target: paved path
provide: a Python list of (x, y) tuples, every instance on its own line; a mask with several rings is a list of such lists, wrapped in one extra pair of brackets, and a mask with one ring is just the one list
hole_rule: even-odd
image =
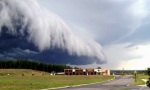
[(90, 85), (79, 86), (75, 87), (70, 87), (58, 89), (54, 89), (57, 90), (150, 90), (149, 88), (141, 86), (129, 86), (129, 83), (130, 85), (133, 81), (134, 80), (130, 77), (132, 76), (116, 76), (114, 80), (108, 81), (103, 83), (99, 83)]

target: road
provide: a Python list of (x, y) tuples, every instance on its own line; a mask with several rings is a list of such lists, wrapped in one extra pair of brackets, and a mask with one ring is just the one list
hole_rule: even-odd
[(126, 75), (128, 76), (115, 76), (115, 79), (113, 80), (102, 83), (100, 83), (88, 85), (81, 86), (71, 87), (57, 89), (54, 90), (150, 90), (149, 88), (141, 86), (129, 86), (129, 83), (130, 85), (133, 81), (134, 80), (130, 77), (132, 76)]

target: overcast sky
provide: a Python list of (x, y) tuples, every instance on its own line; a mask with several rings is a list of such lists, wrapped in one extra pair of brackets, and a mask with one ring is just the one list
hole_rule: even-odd
[[(150, 29), (149, 31), (150, 25), (150, 13), (150, 6), (149, 8), (150, 1), (148, 0), (38, 0), (40, 4), (41, 5), (46, 8), (51, 12), (55, 13), (58, 16), (70, 27), (72, 31), (81, 37), (86, 38), (86, 37), (91, 38), (97, 42), (102, 45), (102, 47), (107, 59), (107, 63), (105, 64), (100, 65), (101, 66), (105, 68), (120, 69), (124, 68), (127, 69), (145, 69), (150, 66), (149, 63), (150, 59), (149, 55), (150, 51)], [(99, 65), (95, 64), (91, 64), (94, 66), (92, 67), (99, 66)], [(92, 65), (85, 65), (82, 67), (87, 67)]]

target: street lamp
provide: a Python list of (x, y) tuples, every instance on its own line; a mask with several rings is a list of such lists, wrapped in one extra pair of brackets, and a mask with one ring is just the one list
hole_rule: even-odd
[(124, 68), (122, 68), (122, 75), (124, 75)]
[(135, 83), (137, 80), (137, 71), (134, 71), (135, 79)]

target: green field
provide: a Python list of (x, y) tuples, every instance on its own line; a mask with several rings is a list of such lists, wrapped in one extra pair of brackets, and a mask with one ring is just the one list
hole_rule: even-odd
[[(148, 77), (148, 75), (142, 74), (137, 74), (137, 80), (132, 83), (132, 85), (144, 85), (146, 83), (141, 79), (147, 79)], [(135, 78), (134, 76), (133, 78)]]
[(112, 77), (114, 76), (97, 76), (99, 75), (91, 76), (86, 76), (82, 75), (74, 76), (58, 75), (52, 76), (48, 73), (44, 72), (30, 70), (20, 69), (0, 69), (0, 90), (37, 90), (47, 88), (57, 87), (68, 86), (83, 84), (87, 84), (97, 82), (101, 82), (110, 79), (114, 78)]

